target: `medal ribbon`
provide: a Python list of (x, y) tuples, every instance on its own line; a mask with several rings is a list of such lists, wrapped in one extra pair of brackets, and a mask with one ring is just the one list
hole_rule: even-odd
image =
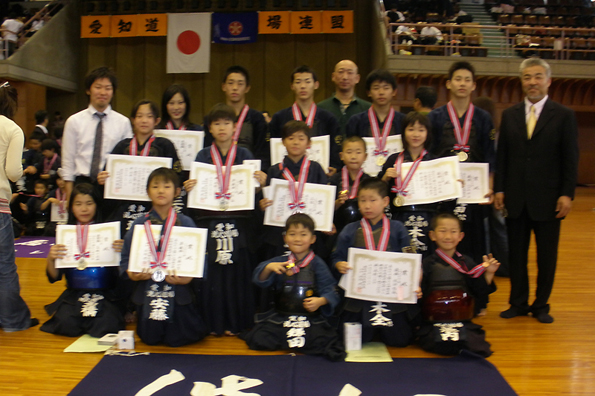
[(360, 222), (364, 236), (366, 248), (369, 250), (386, 251), (390, 235), (390, 223), (386, 215), (383, 215), (382, 222), (382, 231), (377, 249), (375, 245), (372, 229), (368, 221), (364, 217)]
[(63, 214), (65, 211), (64, 205), (65, 203), (65, 195), (62, 195), (62, 192), (59, 187), (56, 190), (56, 198), (58, 199), (59, 203), (59, 214)]
[(454, 132), (457, 143), (453, 146), (454, 150), (458, 151), (462, 151), (469, 152), (470, 148), (468, 144), (471, 128), (472, 121), (474, 113), (474, 105), (470, 103), (464, 122), (463, 130), (461, 133), (461, 127), (459, 119), (452, 103), (450, 100), (447, 105), (449, 116), (454, 128)]
[[(171, 130), (176, 130), (175, 126), (172, 121), (168, 121), (166, 124), (166, 129)], [(178, 130), (186, 130), (186, 126), (182, 124)]]
[(233, 141), (236, 142), (238, 141), (245, 119), (249, 110), (249, 105), (245, 104), (240, 114), (236, 125), (236, 129), (233, 136)]
[(58, 156), (58, 155), (59, 154), (55, 153), (52, 158), (53, 159), (49, 160), (46, 158), (44, 158), (44, 172), (42, 173), (46, 174), (50, 171)]
[[(485, 272), (485, 268), (481, 263), (470, 270), (467, 270), (462, 266), (455, 260), (444, 253), (441, 249), (437, 248), (436, 252), (440, 258), (451, 266), (459, 272), (468, 275), (472, 276), (473, 278), (477, 278)], [(462, 254), (455, 250), (455, 255), (460, 259), (462, 259)]]
[(397, 178), (395, 178), (395, 186), (391, 187), (391, 191), (403, 196), (408, 196), (408, 191), (406, 189), (412, 178), (423, 158), (427, 154), (427, 150), (424, 149), (419, 156), (414, 162), (404, 179), (401, 176), (401, 166), (404, 161), (404, 152), (399, 153), (397, 160), (396, 167), (398, 174)]
[(237, 141), (232, 141), (232, 144), (227, 154), (225, 166), (225, 173), (223, 173), (223, 164), (221, 156), (215, 144), (212, 145), (210, 150), (213, 163), (216, 167), (218, 182), (220, 191), (215, 193), (216, 200), (224, 198), (230, 201), (231, 195), (228, 191), (231, 175), (232, 166), (235, 160), (237, 149)]
[(310, 251), (308, 255), (303, 259), (299, 262), (293, 253), (290, 254), (288, 260), (289, 263), (296, 263), (296, 265), (295, 265), (290, 268), (289, 269), (295, 274), (299, 273), (301, 268), (303, 268), (310, 264), (315, 255), (313, 251)]
[(165, 258), (172, 229), (175, 224), (178, 216), (172, 206), (169, 211), (168, 216), (161, 230), (158, 246), (156, 245), (152, 235), (151, 226), (151, 222), (149, 218), (149, 214), (146, 215), (146, 220), (144, 224), (145, 230), (147, 237), (151, 254), (153, 261), (150, 262), (150, 268), (167, 268), (167, 263), (165, 262)]
[(305, 156), (303, 160), (297, 182), (298, 186), (297, 191), (295, 186), (296, 182), (291, 172), (285, 167), (282, 172), (284, 177), (289, 183), (290, 194), (292, 201), (288, 204), (289, 208), (293, 211), (300, 209), (305, 209), (305, 203), (301, 201), (305, 184), (307, 179), (309, 170), (310, 162)]
[(361, 178), (363, 174), (363, 169), (360, 168), (355, 180), (351, 189), (349, 187), (349, 176), (348, 171), (345, 165), (342, 170), (342, 189), (345, 191), (350, 190), (349, 197), (349, 199), (354, 199), (357, 195), (359, 185)]
[(82, 258), (89, 258), (90, 254), (87, 250), (87, 245), (89, 228), (89, 224), (82, 224), (79, 222), (77, 222), (76, 230), (77, 234), (77, 244), (80, 254), (74, 254), (75, 260), (79, 260)]
[[(316, 114), (317, 108), (316, 104), (312, 103), (310, 107), (309, 113), (308, 116), (306, 120), (306, 124), (311, 128), (313, 127), (314, 119)], [(294, 102), (292, 109), (294, 120), (302, 121), (302, 114), (300, 109), (297, 104), (297, 103)]]
[[(136, 137), (135, 135), (130, 142), (129, 151), (129, 155), (134, 156), (136, 156), (138, 151), (138, 141)], [(154, 135), (152, 135), (145, 144), (144, 148), (141, 153), (140, 156), (146, 157), (149, 153), (151, 146), (152, 142), (156, 139)]]
[(395, 110), (391, 107), (388, 115), (385, 120), (383, 128), (382, 135), (380, 135), (379, 124), (373, 109), (371, 106), (368, 112), (368, 116), (371, 128), (372, 133), (375, 141), (376, 147), (374, 151), (374, 156), (382, 155), (387, 156), (389, 152), (385, 149), (386, 145), (388, 136), (392, 127), (393, 120), (395, 115)]

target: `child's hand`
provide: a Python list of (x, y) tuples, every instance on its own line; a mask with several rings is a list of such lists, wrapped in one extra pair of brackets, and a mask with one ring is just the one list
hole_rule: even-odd
[(259, 204), (261, 211), (265, 211), (267, 207), (271, 206), (273, 203), (273, 201), (269, 199), (265, 198), (264, 198), (259, 201)]
[(345, 203), (348, 198), (348, 191), (346, 190), (341, 192), (340, 193), (338, 197), (335, 202), (335, 209), (337, 209)]
[(287, 262), (277, 262), (269, 263), (265, 268), (271, 272), (273, 272), (279, 275), (286, 273), (289, 262), (285, 261)]
[(102, 171), (98, 173), (97, 178), (97, 183), (100, 185), (104, 185), (106, 181), (109, 176), (109, 172), (105, 171)]
[(328, 178), (332, 177), (337, 171), (337, 169), (333, 167), (330, 167), (329, 165), (329, 172), (327, 173), (326, 174)]
[(492, 254), (491, 253), (488, 255), (484, 255), (483, 257), (483, 261), (482, 265), (485, 269), (486, 267), (486, 272), (493, 273), (495, 273), (498, 269), (500, 265), (500, 262), (494, 258)]
[(186, 277), (178, 276), (175, 270), (168, 270), (168, 275), (166, 275), (165, 280), (168, 283), (172, 285), (185, 285), (191, 282), (192, 278), (193, 277)]
[(41, 173), (40, 178), (45, 179), (49, 179), (50, 177), (50, 175), (48, 174), (42, 174)]
[(195, 179), (189, 179), (185, 181), (184, 181), (183, 185), (185, 190), (188, 192), (192, 191), (192, 189), (196, 186), (197, 182), (197, 180)]
[(349, 265), (347, 261), (340, 261), (336, 263), (335, 266), (339, 273), (344, 274), (345, 274), (351, 269), (352, 269)]
[(305, 309), (309, 312), (315, 312), (319, 307), (324, 305), (328, 303), (327, 302), (326, 298), (322, 297), (311, 297), (303, 300), (303, 305)]
[(23, 173), (28, 174), (35, 174), (37, 173), (37, 169), (36, 167), (31, 165), (32, 166), (28, 166), (23, 172)]
[(119, 253), (122, 251), (124, 240), (122, 239), (117, 239), (119, 240), (114, 240), (112, 247), (114, 251)]
[(415, 292), (416, 292), (417, 298), (418, 300), (422, 298), (423, 296), (423, 295), (422, 291), (420, 287), (418, 287)]
[(48, 259), (53, 260), (58, 259), (62, 259), (66, 256), (67, 252), (67, 248), (66, 245), (60, 244), (56, 244), (52, 246), (51, 247), (48, 254)]
[(26, 204), (24, 203), (20, 203), (19, 205), (23, 212), (27, 213), (28, 212), (28, 208)]
[(59, 205), (60, 203), (61, 202), (57, 199), (52, 197), (53, 198), (50, 198), (46, 201), (49, 201), (49, 203)]
[(254, 173), (254, 177), (256, 181), (258, 181), (261, 186), (264, 186), (266, 183), (267, 178), (267, 174), (262, 171), (255, 171)]
[(138, 273), (139, 272), (132, 272), (128, 270), (127, 273), (129, 278), (133, 281), (145, 281), (151, 279), (151, 273), (150, 273), (148, 268), (144, 268), (142, 272)]
[(337, 233), (337, 230), (335, 224), (333, 224), (331, 231), (325, 231), (323, 232), (326, 236), (327, 235), (331, 236)]
[(393, 179), (397, 178), (399, 174), (398, 173), (395, 167), (391, 167), (389, 168), (388, 168), (382, 178), (383, 181), (387, 182), (391, 179)]

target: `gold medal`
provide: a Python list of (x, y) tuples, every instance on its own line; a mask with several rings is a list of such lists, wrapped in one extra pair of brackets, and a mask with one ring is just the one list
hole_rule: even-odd
[(290, 262), (286, 267), (286, 269), (290, 269), (294, 267), (295, 267), (295, 263), (294, 262)]
[(348, 194), (349, 192), (349, 190), (343, 190), (340, 192), (340, 196), (342, 194)]
[(222, 198), (220, 202), (220, 210), (222, 211), (226, 211), (229, 207), (229, 205), (227, 200), (228, 199)]
[(457, 156), (460, 162), (463, 162), (467, 161), (468, 157), (469, 157), (467, 153), (464, 151), (459, 151), (457, 154)]
[(387, 159), (383, 156), (381, 155), (377, 157), (376, 164), (379, 166), (383, 166), (385, 164), (386, 160)]
[(310, 297), (314, 294), (312, 290), (307, 290), (305, 294), (306, 294), (306, 297)]
[(393, 202), (396, 207), (400, 207), (404, 205), (405, 204), (405, 200), (403, 196), (401, 195), (397, 195), (394, 200)]
[(79, 270), (83, 270), (87, 268), (87, 264), (84, 258), (81, 258), (77, 265), (77, 269)]

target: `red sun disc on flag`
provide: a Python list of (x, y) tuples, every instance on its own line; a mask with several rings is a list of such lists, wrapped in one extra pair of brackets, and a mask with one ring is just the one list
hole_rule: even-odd
[(177, 39), (177, 46), (180, 52), (184, 54), (189, 55), (194, 54), (200, 47), (200, 36), (194, 31), (190, 30), (186, 30), (179, 35)]
[(243, 27), (242, 23), (238, 21), (234, 21), (229, 24), (228, 29), (229, 33), (235, 36), (236, 36), (242, 33), (243, 29)]

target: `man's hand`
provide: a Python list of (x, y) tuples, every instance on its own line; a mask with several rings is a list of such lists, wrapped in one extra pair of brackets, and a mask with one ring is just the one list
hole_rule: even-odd
[(563, 218), (568, 215), (571, 210), (572, 206), (572, 201), (570, 197), (568, 196), (560, 196), (558, 199), (556, 207), (556, 211), (557, 213), (556, 218)]

